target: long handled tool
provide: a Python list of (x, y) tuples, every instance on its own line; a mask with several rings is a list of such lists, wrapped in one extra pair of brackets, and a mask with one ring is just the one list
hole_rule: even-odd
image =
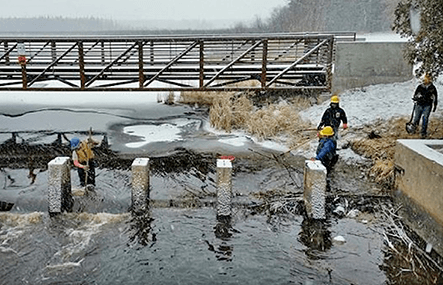
[[(285, 155), (289, 153), (295, 149), (296, 148), (290, 148), (290, 149), (278, 155), (278, 157), (284, 156)], [(309, 128), (301, 130), (302, 132), (305, 131), (310, 131), (314, 132), (312, 131), (318, 132), (317, 128)]]
[(412, 111), (411, 117), (409, 121), (410, 122), (407, 122), (405, 127), (407, 132), (407, 133), (411, 134), (415, 133), (416, 129), (416, 125), (413, 123), (412, 122), (414, 117), (415, 107), (416, 109), (416, 105), (415, 103)]
[[(89, 157), (86, 161), (87, 170), (85, 172), (85, 187), (87, 187), (88, 183), (89, 164)], [(92, 127), (90, 127), (89, 132), (88, 138), (88, 142), (86, 143), (90, 143), (92, 140)]]

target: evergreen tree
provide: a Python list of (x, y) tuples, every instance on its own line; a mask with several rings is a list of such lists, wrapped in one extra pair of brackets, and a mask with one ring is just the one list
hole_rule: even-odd
[[(406, 59), (412, 64), (417, 64), (416, 75), (420, 76), (424, 73), (430, 73), (433, 77), (437, 77), (443, 70), (443, 0), (403, 0), (399, 2), (395, 11), (395, 18), (393, 26), (394, 31), (404, 37), (409, 38), (405, 54)], [(416, 34), (411, 27), (411, 15), (413, 10), (418, 10), (420, 27)]]

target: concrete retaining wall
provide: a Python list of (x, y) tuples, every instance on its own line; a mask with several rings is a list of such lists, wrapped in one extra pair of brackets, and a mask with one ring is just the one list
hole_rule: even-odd
[(403, 57), (403, 50), (406, 43), (400, 42), (341, 42), (336, 44), (336, 50), (334, 70), (332, 81), (332, 92), (340, 92), (349, 89), (357, 88), (377, 84), (400, 82), (407, 81), (413, 78), (412, 67)]
[(443, 147), (443, 140), (398, 140), (396, 145), (395, 154), (395, 164), (397, 169), (396, 182), (396, 186), (398, 190), (395, 196), (396, 200), (403, 205), (402, 212), (406, 219), (405, 219), (416, 231), (423, 239), (432, 244), (435, 250), (441, 255), (443, 255), (443, 154), (434, 149)]

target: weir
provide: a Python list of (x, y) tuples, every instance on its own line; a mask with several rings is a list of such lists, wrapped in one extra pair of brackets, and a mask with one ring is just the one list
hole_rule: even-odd
[(397, 140), (395, 152), (396, 184), (396, 191), (394, 197), (398, 203), (402, 205), (400, 212), (404, 218), (404, 221), (415, 230), (420, 237), (427, 242), (427, 250), (434, 249), (439, 255), (443, 256), (443, 193), (442, 189), (443, 181), (443, 140), (406, 140)]
[[(68, 212), (72, 210), (73, 200), (71, 189), (70, 161), (70, 157), (57, 157), (48, 163), (49, 173), (49, 181), (48, 198), (49, 208), (48, 210), (50, 214), (58, 214), (64, 212)], [(150, 195), (150, 162), (149, 158), (135, 158), (131, 166), (131, 204), (130, 208), (132, 212), (139, 213), (144, 213), (149, 209)], [(217, 217), (224, 221), (232, 215), (232, 163), (231, 159), (217, 159), (217, 175), (216, 179), (217, 195)], [(83, 194), (88, 195), (87, 191)]]
[[(51, 214), (58, 214), (64, 212), (71, 212), (73, 204), (70, 170), (71, 172), (70, 161), (70, 157), (57, 157), (48, 163), (49, 174), (48, 181), (48, 201), (49, 207), (48, 212)], [(149, 199), (149, 177), (150, 173), (149, 168), (149, 158), (135, 158), (131, 167), (132, 175), (131, 210), (137, 212), (143, 212), (148, 209)]]

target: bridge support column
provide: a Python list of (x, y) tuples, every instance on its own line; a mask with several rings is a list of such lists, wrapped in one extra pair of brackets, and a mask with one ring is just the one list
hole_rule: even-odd
[(64, 211), (70, 211), (73, 205), (73, 201), (71, 191), (71, 187), (70, 164), (69, 166), (70, 158), (68, 157), (57, 157), (48, 163), (49, 176), (48, 191), (48, 198), (49, 208), (48, 210), (50, 215), (58, 214)]
[(132, 164), (132, 212), (143, 212), (148, 209), (149, 197), (150, 170), (149, 165), (149, 158), (136, 158)]
[(326, 189), (326, 181), (327, 170), (319, 160), (314, 161), (308, 160), (305, 162), (304, 173), (304, 196), (305, 206), (308, 218), (315, 219), (325, 219), (326, 217), (325, 211)]
[(232, 164), (231, 160), (227, 159), (217, 159), (217, 217), (231, 217), (232, 199), (232, 178), (231, 180), (232, 172)]

